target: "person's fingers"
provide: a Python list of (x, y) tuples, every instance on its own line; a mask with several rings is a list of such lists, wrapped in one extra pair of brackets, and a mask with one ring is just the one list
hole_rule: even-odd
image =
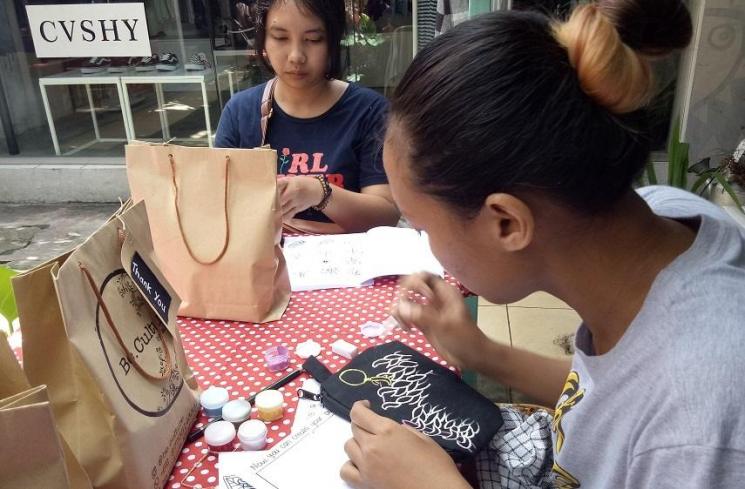
[[(354, 423), (352, 423), (351, 426), (354, 441), (356, 441), (359, 448), (366, 446), (372, 439), (375, 435), (365, 429)], [(352, 460), (356, 462), (354, 458)]]
[(444, 302), (451, 300), (462, 300), (462, 295), (458, 288), (452, 285), (439, 277), (432, 275), (428, 281), (428, 284), (434, 292), (435, 296), (440, 300)]
[(374, 435), (380, 432), (387, 422), (393, 422), (386, 418), (378, 415), (369, 408), (369, 401), (357, 401), (354, 404), (350, 412), (350, 419), (353, 425), (355, 425), (369, 433)]
[(440, 313), (437, 309), (430, 305), (422, 305), (402, 298), (397, 307), (397, 319), (402, 323), (421, 330), (426, 333), (430, 326), (439, 320)]
[(287, 187), (289, 180), (288, 178), (284, 177), (280, 178), (278, 175), (277, 181), (276, 183), (278, 192), (281, 194), (284, 192)]
[(346, 441), (344, 445), (344, 449), (351, 462), (357, 467), (363, 460), (362, 450), (356, 438), (351, 438)]
[(287, 208), (283, 206), (283, 221), (287, 221), (287, 220), (291, 219), (299, 212), (297, 207), (291, 205), (293, 204), (289, 204), (291, 207)]
[(362, 487), (362, 480), (360, 472), (357, 468), (351, 461), (347, 461), (347, 462), (343, 464), (340, 470), (340, 475), (341, 479), (353, 488), (357, 489)]
[(398, 324), (399, 328), (409, 333), (412, 329), (410, 325), (400, 316), (399, 310), (398, 303), (393, 305), (393, 306), (390, 312), (391, 316), (395, 319)]
[(421, 272), (404, 277), (400, 282), (400, 292), (402, 296), (409, 296), (412, 294), (418, 294), (430, 301), (435, 299), (435, 294), (429, 283), (431, 273)]

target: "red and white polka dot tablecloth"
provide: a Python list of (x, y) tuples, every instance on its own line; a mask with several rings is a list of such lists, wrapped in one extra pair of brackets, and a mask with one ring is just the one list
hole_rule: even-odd
[[(388, 316), (391, 305), (398, 293), (397, 278), (382, 278), (370, 287), (293, 293), (290, 304), (281, 320), (267, 324), (259, 324), (179, 318), (178, 323), (187, 357), (201, 389), (214, 385), (227, 388), (232, 398), (247, 398), (301, 365), (303, 360), (294, 355), (287, 371), (272, 373), (265, 367), (262, 352), (269, 346), (286, 345), (292, 352), (296, 344), (311, 339), (321, 344), (323, 349), (318, 358), (334, 373), (349, 361), (331, 352), (330, 344), (339, 338), (351, 343), (361, 351), (378, 344), (395, 340), (405, 343), (438, 362), (445, 364), (420, 333), (395, 332), (383, 339), (362, 337), (358, 326), (368, 321), (382, 321)], [(201, 440), (185, 446), (165, 487), (169, 489), (214, 487), (218, 485), (217, 457), (209, 453), (205, 442)], [(298, 400), (297, 391), (308, 374), (304, 374), (281, 389), (285, 397), (285, 417), (268, 425), (270, 447), (290, 433)], [(201, 416), (194, 427), (202, 427), (208, 418)], [(199, 467), (193, 468), (201, 460)]]

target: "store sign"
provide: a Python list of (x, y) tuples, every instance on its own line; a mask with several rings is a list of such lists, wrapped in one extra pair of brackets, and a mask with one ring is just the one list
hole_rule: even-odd
[(115, 57), (148, 56), (152, 54), (148, 33), (144, 3), (119, 3), (109, 4), (38, 5), (26, 7), (37, 58), (82, 57)]

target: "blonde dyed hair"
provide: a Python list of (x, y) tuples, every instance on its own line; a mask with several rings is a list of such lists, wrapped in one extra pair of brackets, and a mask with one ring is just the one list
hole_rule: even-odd
[(613, 113), (620, 114), (632, 112), (646, 106), (653, 95), (654, 84), (649, 60), (642, 54), (634, 50), (623, 42), (617, 28), (609, 14), (596, 4), (586, 4), (576, 8), (566, 22), (555, 22), (553, 29), (554, 37), (568, 52), (570, 62), (577, 72), (581, 87), (593, 100)]

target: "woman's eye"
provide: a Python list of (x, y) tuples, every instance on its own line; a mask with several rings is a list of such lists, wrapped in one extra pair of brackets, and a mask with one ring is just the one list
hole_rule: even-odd
[(287, 39), (287, 37), (279, 37), (273, 36), (273, 39), (276, 41), (286, 41)]
[(310, 38), (308, 39), (305, 40), (312, 43), (318, 43), (323, 42), (324, 39), (322, 38)]

